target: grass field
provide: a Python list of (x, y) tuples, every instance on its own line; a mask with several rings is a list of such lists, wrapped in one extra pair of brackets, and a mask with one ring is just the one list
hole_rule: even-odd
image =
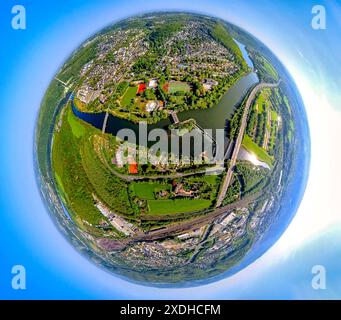
[(70, 126), (72, 130), (73, 135), (77, 138), (79, 138), (83, 136), (85, 132), (85, 129), (80, 122), (74, 115), (71, 108), (68, 108), (67, 113), (67, 119)]
[(293, 120), (290, 120), (289, 124), (290, 130), (292, 130), (293, 132), (294, 128), (294, 124)]
[(177, 199), (173, 200), (149, 200), (148, 203), (149, 213), (155, 215), (171, 214), (184, 213), (199, 211), (208, 208), (211, 204), (211, 200), (195, 199)]
[(273, 121), (277, 121), (278, 116), (276, 112), (277, 111), (271, 110), (271, 120)]
[(259, 55), (257, 60), (258, 64), (258, 68), (260, 69), (261, 73), (265, 73), (269, 76), (276, 81), (278, 81), (279, 77), (277, 72), (276, 70), (270, 62), (263, 56)]
[(170, 81), (168, 90), (170, 94), (177, 92), (189, 92), (191, 88), (190, 87), (186, 82), (182, 82), (176, 81), (175, 82), (171, 82)]
[(259, 95), (256, 101), (256, 103), (258, 107), (258, 113), (262, 113), (265, 112), (265, 108), (269, 108), (271, 104), (269, 98), (271, 91), (267, 88), (265, 89), (263, 89)]
[(65, 189), (61, 179), (60, 180), (60, 176), (56, 173), (55, 174), (55, 178), (57, 183), (57, 187), (58, 185), (61, 192), (63, 197), (64, 197), (65, 193)]
[(137, 87), (135, 86), (131, 87), (129, 86), (126, 90), (121, 100), (121, 106), (124, 107), (128, 106), (130, 104), (131, 100), (135, 98), (137, 93)]
[(260, 98), (257, 102), (257, 110), (258, 114), (260, 114), (264, 112), (263, 104), (260, 100)]
[(260, 147), (255, 143), (252, 140), (249, 136), (245, 134), (243, 139), (242, 144), (248, 151), (256, 155), (257, 159), (266, 163), (270, 166), (272, 165), (272, 161), (273, 161), (272, 157), (270, 157), (264, 149)]
[[(128, 214), (133, 213), (129, 201), (126, 183), (108, 172), (105, 167), (101, 162), (94, 150), (91, 137), (100, 133), (100, 131), (76, 118), (69, 106), (62, 118), (62, 123), (59, 131), (55, 131), (52, 149), (52, 166), (57, 187), (66, 201), (67, 208), (70, 208), (70, 213), (77, 223), (81, 224), (85, 221), (93, 225), (99, 224), (104, 218), (103, 216), (94, 205), (93, 193), (104, 203), (119, 213)], [(101, 234), (100, 230), (94, 227), (87, 225), (95, 234)]]
[(285, 96), (284, 97), (284, 102), (287, 108), (289, 115), (291, 115), (291, 110), (288, 98)]
[(277, 81), (278, 81), (279, 77), (278, 78), (278, 74), (275, 68), (265, 59), (264, 60), (264, 67), (267, 72), (271, 75), (271, 77)]
[(293, 136), (292, 131), (288, 131), (287, 136), (290, 143), (292, 140), (292, 134)]
[(170, 184), (150, 183), (132, 183), (131, 186), (132, 189), (136, 195), (138, 197), (145, 200), (151, 200), (155, 199), (154, 193), (155, 193), (162, 190), (171, 190), (171, 186)]
[(126, 182), (117, 177), (111, 173), (101, 161), (93, 146), (92, 135), (88, 138), (83, 140), (80, 149), (81, 159), (83, 168), (86, 175), (97, 195), (107, 206), (119, 213), (129, 215), (133, 213), (133, 211), (130, 204)]
[[(58, 190), (62, 193), (62, 197), (68, 201), (68, 205), (72, 208), (70, 214), (74, 217), (75, 213), (80, 219), (92, 224), (98, 224), (103, 217), (103, 216), (93, 205), (93, 199), (92, 197), (93, 189), (84, 171), (80, 160), (79, 147), (79, 140), (75, 135), (74, 131), (71, 124), (75, 124), (78, 120), (74, 116), (71, 110), (69, 109), (64, 113), (62, 125), (59, 132), (55, 132), (52, 153), (52, 166), (54, 173), (55, 180)], [(82, 127), (82, 123), (78, 124)], [(82, 140), (84, 136), (79, 139)]]
[(220, 178), (216, 175), (204, 175), (206, 176), (202, 177), (202, 179), (211, 184), (216, 184)]

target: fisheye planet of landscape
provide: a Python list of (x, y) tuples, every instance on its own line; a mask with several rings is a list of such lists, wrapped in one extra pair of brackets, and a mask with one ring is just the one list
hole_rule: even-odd
[(310, 157), (310, 139), (305, 109), (295, 84), (286, 69), (271, 51), (249, 32), (216, 17), (184, 12), (155, 12), (128, 18), (105, 28), (92, 36), (71, 54), (52, 80), (41, 103), (35, 134), (35, 152), (37, 181), (48, 211), (60, 230), (74, 247), (101, 268), (125, 279), (146, 285), (179, 287), (200, 285), (228, 277), (243, 269), (265, 253), (281, 236), (295, 215), (306, 186)]

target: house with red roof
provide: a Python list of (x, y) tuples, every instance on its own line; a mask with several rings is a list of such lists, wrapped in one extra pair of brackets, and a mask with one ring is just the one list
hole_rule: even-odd
[(137, 95), (138, 94), (139, 94), (145, 91), (147, 87), (148, 86), (144, 83), (142, 83), (138, 85)]
[(137, 174), (138, 172), (138, 164), (136, 163), (133, 163), (129, 164), (129, 173), (132, 174)]

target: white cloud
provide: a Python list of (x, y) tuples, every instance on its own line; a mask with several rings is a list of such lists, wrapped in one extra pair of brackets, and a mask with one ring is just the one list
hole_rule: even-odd
[(294, 248), (310, 237), (317, 234), (328, 227), (341, 221), (339, 197), (339, 187), (341, 175), (341, 152), (339, 148), (339, 128), (341, 121), (341, 113), (331, 106), (325, 94), (320, 94), (313, 87), (318, 84), (318, 78), (314, 79), (307, 79), (301, 71), (296, 67), (291, 66), (289, 69), (297, 83), (306, 107), (310, 129), (311, 137), (311, 163), (310, 174), (306, 191), (304, 198), (296, 216), (292, 223), (278, 243), (278, 248), (281, 253), (290, 252), (290, 248)]

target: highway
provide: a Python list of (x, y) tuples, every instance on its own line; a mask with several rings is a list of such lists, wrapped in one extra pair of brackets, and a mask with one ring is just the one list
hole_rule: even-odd
[(228, 188), (231, 182), (233, 175), (234, 168), (236, 164), (237, 159), (240, 149), (244, 135), (245, 127), (246, 129), (248, 115), (250, 107), (257, 94), (261, 89), (266, 88), (271, 88), (276, 87), (280, 84), (281, 80), (276, 84), (266, 83), (260, 83), (256, 86), (253, 89), (249, 95), (248, 99), (247, 99), (238, 135), (234, 148), (229, 164), (227, 172), (220, 189), (219, 194), (217, 198), (216, 207), (220, 207), (225, 197)]

